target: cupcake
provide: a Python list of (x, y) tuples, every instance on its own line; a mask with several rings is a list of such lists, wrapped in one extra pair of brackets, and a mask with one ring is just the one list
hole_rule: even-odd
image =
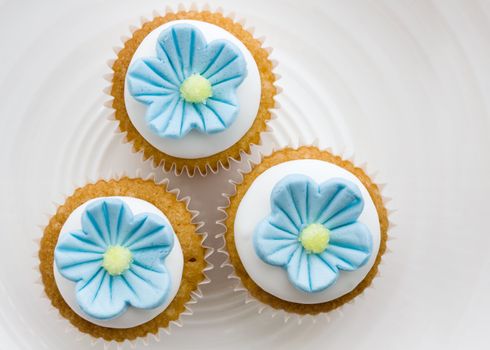
[(205, 249), (202, 245), (203, 235), (197, 233), (198, 226), (192, 221), (196, 214), (187, 210), (187, 203), (177, 198), (177, 193), (166, 191), (166, 183), (158, 184), (150, 180), (123, 178), (118, 180), (100, 181), (77, 189), (57, 210), (44, 231), (39, 250), (40, 268), (45, 292), (54, 307), (79, 330), (96, 338), (120, 342), (158, 333), (160, 328), (168, 328), (170, 322), (176, 322), (196, 296), (200, 294), (199, 285), (205, 281), (204, 273), (207, 269)]
[(242, 153), (249, 153), (251, 145), (260, 143), (260, 135), (267, 127), (266, 123), (271, 117), (276, 91), (273, 67), (268, 51), (262, 47), (262, 43), (239, 24), (217, 12), (189, 10), (189, 11), (169, 12), (143, 24), (124, 44), (112, 66), (113, 73), (110, 90), (115, 120), (119, 122), (119, 129), (126, 134), (127, 141), (133, 144), (133, 149), (144, 154), (145, 159), (151, 158), (156, 166), (162, 166), (167, 171), (173, 170), (178, 174), (184, 170), (191, 175), (197, 170), (203, 174), (209, 170), (216, 172), (220, 166), (227, 167), (231, 159), (239, 159)]
[(244, 175), (242, 183), (236, 185), (236, 193), (229, 197), (229, 206), (223, 210), (227, 216), (223, 223), (226, 228), (225, 237), (227, 251), (236, 276), (251, 297), (273, 308), (300, 315), (324, 313), (337, 308), (356, 297), (368, 287), (377, 273), (379, 264), (386, 248), (388, 222), (387, 213), (378, 187), (365, 172), (348, 161), (315, 147), (302, 147), (298, 149), (282, 149), (265, 158), (248, 173)]

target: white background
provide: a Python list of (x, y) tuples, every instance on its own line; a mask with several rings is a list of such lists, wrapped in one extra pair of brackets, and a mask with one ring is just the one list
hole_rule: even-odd
[[(357, 162), (368, 162), (368, 171), (378, 171), (377, 181), (388, 183), (384, 193), (393, 198), (388, 207), (398, 210), (390, 218), (398, 224), (389, 233), (396, 238), (388, 243), (392, 253), (384, 257), (380, 279), (356, 302), (313, 323), (307, 320), (300, 325), (293, 319), (284, 324), (281, 314), (272, 319), (270, 311), (257, 315), (257, 303), (243, 304), (244, 294), (233, 293), (233, 282), (226, 279), (230, 268), (218, 268), (211, 275), (214, 283), (204, 288), (205, 298), (194, 307), (194, 316), (185, 318), (184, 328), (173, 328), (170, 336), (162, 333), (160, 344), (149, 337), (148, 349), (182, 348), (223, 349), (265, 348), (299, 349), (316, 348), (341, 349), (485, 349), (489, 348), (490, 302), (490, 204), (490, 120), (488, 111), (490, 98), (490, 1), (301, 1), (225, 0), (212, 3), (242, 16), (274, 50), (273, 58), (281, 62), (277, 68), (284, 91), (278, 100), (282, 106), (272, 124), (277, 136), (266, 141), (281, 145), (310, 142), (316, 137), (336, 152), (347, 155), (355, 153)], [(130, 153), (131, 147), (120, 143), (122, 137), (113, 134), (114, 124), (106, 121), (103, 75), (109, 72), (106, 61), (114, 57), (112, 46), (119, 46), (130, 25), (139, 26), (140, 15), (151, 19), (153, 9), (163, 10), (171, 1), (88, 0), (66, 1), (0, 1), (0, 199), (0, 349), (90, 349), (90, 339), (81, 336), (49, 306), (37, 281), (35, 240), (55, 208), (74, 187), (92, 179), (141, 168), (143, 175), (152, 171), (149, 163)], [(171, 181), (193, 196), (192, 208), (200, 209), (211, 237), (222, 231), (214, 222), (220, 217), (215, 207), (226, 202), (217, 195), (233, 188), (225, 180), (236, 175), (235, 171), (217, 176)], [(218, 247), (223, 240), (216, 238), (207, 242)], [(225, 258), (218, 253), (213, 260), (219, 265)], [(103, 349), (99, 341), (94, 348)]]

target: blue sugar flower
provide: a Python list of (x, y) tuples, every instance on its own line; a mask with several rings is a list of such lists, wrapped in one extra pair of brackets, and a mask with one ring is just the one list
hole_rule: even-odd
[(336, 282), (340, 270), (351, 271), (363, 266), (369, 259), (372, 251), (372, 239), (368, 228), (357, 220), (363, 209), (364, 203), (359, 189), (354, 183), (341, 179), (332, 179), (319, 185), (306, 175), (288, 175), (277, 183), (271, 194), (271, 214), (258, 225), (254, 233), (254, 247), (257, 254), (265, 263), (286, 268), (289, 281), (297, 288), (306, 292), (316, 292), (324, 290)]
[(236, 90), (247, 75), (246, 63), (240, 50), (231, 42), (217, 39), (207, 44), (201, 31), (191, 24), (176, 24), (163, 31), (158, 38), (156, 48), (156, 57), (146, 57), (136, 60), (128, 69), (128, 85), (130, 94), (138, 101), (148, 105), (145, 117), (148, 127), (160, 137), (183, 138), (192, 128), (207, 134), (219, 132), (228, 128), (236, 118), (239, 110), (236, 94)]
[(81, 309), (88, 315), (97, 319), (109, 319), (117, 317), (124, 313), (129, 305), (143, 309), (152, 309), (162, 304), (168, 296), (170, 288), (170, 276), (163, 263), (165, 258), (172, 249), (174, 240), (172, 227), (162, 218), (154, 214), (147, 213), (134, 216), (126, 203), (116, 198), (107, 198), (94, 201), (87, 206), (82, 216), (80, 230), (61, 235), (55, 250), (56, 265), (62, 276), (76, 283), (76, 299)]

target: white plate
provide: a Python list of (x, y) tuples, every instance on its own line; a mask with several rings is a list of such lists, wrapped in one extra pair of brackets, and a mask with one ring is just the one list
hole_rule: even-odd
[[(370, 1), (305, 1), (221, 0), (212, 4), (240, 14), (273, 49), (284, 92), (279, 99), (278, 119), (272, 122), (280, 145), (296, 144), (299, 139), (310, 141), (317, 137), (338, 152), (355, 153), (357, 161), (369, 163), (368, 170), (379, 170), (378, 182), (387, 182), (386, 194), (394, 198), (389, 206), (398, 210), (391, 218), (399, 225), (389, 233), (397, 238), (388, 244), (393, 253), (385, 256), (380, 278), (353, 304), (330, 314), (330, 323), (321, 317), (318, 322), (286, 323), (267, 312), (257, 315), (257, 304), (243, 305), (243, 294), (233, 292), (233, 282), (226, 279), (229, 268), (217, 269), (211, 276), (215, 282), (204, 288), (205, 298), (194, 306), (195, 314), (184, 319), (185, 327), (173, 329), (170, 336), (163, 334), (160, 344), (150, 338), (148, 349), (192, 347), (222, 349), (262, 348), (397, 349), (487, 349), (490, 318), (490, 232), (487, 221), (490, 214), (490, 120), (488, 112), (490, 97), (490, 3), (482, 1)], [(46, 224), (55, 207), (50, 202), (58, 201), (88, 179), (141, 168), (144, 175), (152, 170), (112, 133), (113, 125), (104, 119), (103, 75), (109, 72), (105, 62), (113, 56), (112, 47), (121, 45), (120, 36), (129, 34), (128, 25), (139, 26), (139, 15), (150, 18), (153, 9), (163, 9), (170, 1), (28, 1), (0, 0), (0, 161), (2, 173), (0, 184), (0, 349), (88, 349), (91, 340), (80, 336), (42, 297), (42, 287), (36, 282), (37, 245), (31, 242), (43, 233), (38, 226)], [(185, 186), (184, 193), (193, 195), (192, 207), (201, 210), (211, 237), (221, 231), (214, 221), (220, 217), (214, 206), (224, 203), (218, 193), (231, 189), (226, 180), (237, 175), (233, 172), (186, 181), (181, 179), (172, 183)], [(223, 242), (212, 238), (210, 243), (217, 247)], [(224, 258), (218, 254), (213, 259), (219, 264)]]

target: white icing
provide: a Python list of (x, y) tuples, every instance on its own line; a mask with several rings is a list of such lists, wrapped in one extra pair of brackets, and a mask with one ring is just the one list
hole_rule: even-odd
[(241, 41), (227, 31), (220, 27), (206, 22), (191, 20), (178, 20), (166, 23), (154, 30), (145, 37), (133, 55), (130, 65), (137, 59), (150, 56), (155, 57), (156, 53), (155, 47), (159, 34), (168, 27), (178, 23), (189, 23), (201, 30), (207, 42), (219, 39), (225, 39), (230, 41), (238, 47), (244, 56), (247, 66), (247, 76), (237, 90), (237, 96), (240, 110), (236, 119), (227, 130), (216, 134), (208, 135), (193, 130), (182, 139), (161, 138), (148, 128), (145, 121), (147, 106), (137, 101), (130, 95), (127, 85), (127, 76), (125, 81), (124, 96), (127, 113), (132, 123), (141, 135), (152, 145), (162, 152), (175, 157), (193, 159), (207, 157), (225, 150), (240, 140), (251, 127), (256, 117), (259, 108), (261, 95), (261, 83), (260, 74), (256, 63), (252, 55)]
[[(244, 196), (237, 210), (234, 227), (235, 244), (241, 261), (249, 276), (265, 291), (283, 300), (303, 304), (311, 304), (327, 302), (346, 294), (355, 288), (365, 277), (373, 265), (379, 250), (380, 240), (380, 230), (378, 214), (368, 191), (356, 176), (344, 169), (334, 164), (318, 160), (293, 160), (273, 166), (256, 178)], [(372, 254), (368, 262), (362, 267), (354, 271), (340, 271), (339, 277), (335, 284), (323, 291), (314, 293), (306, 293), (295, 288), (288, 280), (286, 271), (280, 267), (267, 264), (258, 257), (255, 251), (253, 243), (253, 236), (256, 226), (271, 212), (270, 203), (270, 195), (274, 185), (288, 174), (301, 174), (309, 176), (319, 184), (331, 178), (343, 178), (353, 182), (360, 188), (365, 204), (364, 209), (358, 220), (366, 225), (372, 234), (373, 244)]]
[[(57, 286), (64, 300), (79, 316), (92, 323), (101, 326), (111, 328), (129, 328), (137, 326), (151, 320), (165, 310), (174, 298), (180, 286), (184, 264), (182, 251), (178, 237), (174, 234), (174, 245), (168, 256), (164, 259), (164, 264), (170, 274), (171, 280), (171, 284), (169, 296), (163, 304), (157, 308), (149, 310), (139, 309), (129, 306), (126, 312), (117, 318), (109, 320), (101, 320), (93, 318), (85, 314), (80, 308), (76, 300), (76, 283), (63, 277), (59, 272), (55, 264), (53, 264), (54, 275)], [(153, 213), (165, 219), (170, 224), (166, 216), (156, 207), (152, 204), (139, 198), (114, 196), (113, 198), (118, 198), (124, 201), (129, 207), (134, 215), (142, 213)], [(82, 215), (87, 205), (96, 200), (102, 199), (108, 197), (99, 197), (86, 202), (74, 210), (69, 216), (61, 230), (60, 236), (67, 233), (81, 229), (81, 221)]]

